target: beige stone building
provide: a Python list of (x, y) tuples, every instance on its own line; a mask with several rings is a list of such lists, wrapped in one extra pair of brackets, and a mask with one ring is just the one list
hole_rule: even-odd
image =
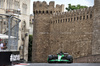
[[(3, 14), (12, 15), (20, 19), (21, 19), (21, 21), (19, 25), (19, 36), (18, 45), (18, 49), (19, 51), (19, 47), (21, 46), (24, 48), (20, 48), (21, 59), (22, 58), (24, 58), (27, 62), (28, 56), (28, 37), (29, 33), (28, 35), (29, 31), (29, 24), (30, 10), (30, 0), (0, 0), (0, 14)], [(1, 26), (5, 24), (3, 24), (1, 25), (0, 26), (1, 27), (3, 28), (0, 30), (1, 34), (2, 33), (7, 30), (5, 29), (6, 28)]]
[(89, 7), (87, 8), (74, 10), (66, 12), (63, 12), (63, 5), (56, 5), (56, 8), (54, 2), (51, 1), (48, 6), (48, 4), (45, 1), (41, 2), (40, 1), (34, 2), (33, 8), (34, 16), (34, 20), (33, 43), (33, 52), (32, 61), (35, 62), (47, 62), (47, 58), (49, 54), (52, 55), (54, 55), (59, 52), (62, 51), (66, 53), (67, 52), (72, 55), (75, 61), (73, 62), (100, 62), (100, 28), (100, 0), (94, 0), (94, 5), (93, 7)]
[(33, 25), (34, 21), (34, 17), (31, 13), (30, 18), (30, 27), (29, 34), (32, 35), (33, 35)]

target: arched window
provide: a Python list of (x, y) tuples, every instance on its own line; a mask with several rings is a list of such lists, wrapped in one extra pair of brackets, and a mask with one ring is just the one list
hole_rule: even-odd
[(21, 25), (22, 29), (22, 31), (25, 31), (26, 27), (26, 22), (24, 20)]
[(85, 16), (83, 16), (83, 21), (85, 18)]
[(90, 14), (90, 18), (92, 18), (92, 14)]
[(4, 0), (0, 0), (0, 8), (3, 8), (4, 6)]
[(82, 18), (82, 16), (80, 16), (80, 21)]
[(88, 16), (87, 14), (87, 18), (88, 20)]
[(26, 27), (26, 22), (24, 20), (23, 27)]
[(62, 23), (62, 18), (61, 21)]
[(23, 14), (27, 14), (27, 4), (24, 4), (23, 2), (22, 9)]
[(52, 14), (52, 11), (50, 11), (50, 14)]
[(74, 16), (74, 20), (75, 22), (75, 18)]
[(41, 11), (38, 12), (41, 13)]
[(48, 13), (48, 11), (45, 12)]
[(6, 25), (6, 21), (4, 21), (4, 25)]
[(14, 9), (18, 10), (20, 7), (20, 5), (18, 1), (14, 1)]
[(56, 22), (57, 24), (57, 19)]
[(32, 12), (35, 14), (35, 11)]
[(77, 19), (78, 21), (78, 16)]
[(14, 0), (7, 0), (7, 9), (12, 9), (13, 1)]
[(44, 14), (44, 11), (43, 12)]
[(67, 23), (67, 18), (66, 21)]
[(36, 15), (38, 12), (39, 11), (36, 11)]

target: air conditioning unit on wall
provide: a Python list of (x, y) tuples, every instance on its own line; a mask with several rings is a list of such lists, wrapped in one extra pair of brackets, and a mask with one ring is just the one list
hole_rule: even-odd
[(21, 15), (21, 11), (18, 9), (19, 10), (10, 9), (6, 9), (6, 13), (9, 14), (14, 15), (12, 14), (16, 14)]
[(13, 13), (13, 9), (6, 9), (6, 13)]

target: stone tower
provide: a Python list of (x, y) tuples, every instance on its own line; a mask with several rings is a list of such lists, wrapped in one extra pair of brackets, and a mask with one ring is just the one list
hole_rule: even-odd
[(100, 0), (94, 0), (94, 14), (93, 27), (93, 38), (92, 49), (92, 53), (93, 55), (98, 54), (100, 54)]
[(55, 2), (51, 1), (48, 6), (47, 3), (45, 1), (41, 2), (37, 1), (38, 2), (34, 2), (33, 6), (34, 18), (34, 31), (33, 36), (34, 34), (33, 39), (33, 47), (32, 51), (33, 49), (32, 56), (32, 61), (35, 62), (47, 62), (47, 58), (50, 53), (50, 45), (49, 47), (50, 41), (49, 42), (50, 37), (50, 22), (52, 18), (52, 14), (55, 12), (62, 12), (63, 10), (64, 5), (63, 7), (63, 5), (59, 6), (61, 5), (57, 5), (57, 8), (54, 7), (54, 3)]

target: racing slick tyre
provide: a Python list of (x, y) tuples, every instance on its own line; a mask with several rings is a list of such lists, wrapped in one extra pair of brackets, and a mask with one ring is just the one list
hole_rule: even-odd
[(68, 64), (69, 63), (73, 63), (73, 57), (70, 55), (68, 55), (67, 58), (67, 60), (69, 60)]
[(50, 61), (53, 57), (53, 55), (49, 55), (48, 58), (48, 63), (51, 63), (51, 61)]

